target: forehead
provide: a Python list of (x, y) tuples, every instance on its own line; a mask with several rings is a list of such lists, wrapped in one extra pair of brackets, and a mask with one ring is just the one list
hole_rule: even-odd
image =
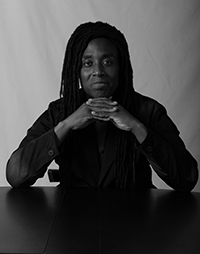
[(96, 38), (92, 40), (88, 43), (86, 50), (85, 48), (85, 50), (83, 54), (83, 57), (92, 56), (97, 54), (104, 55), (111, 55), (109, 56), (117, 57), (118, 55), (117, 49), (113, 43), (109, 40), (105, 38)]

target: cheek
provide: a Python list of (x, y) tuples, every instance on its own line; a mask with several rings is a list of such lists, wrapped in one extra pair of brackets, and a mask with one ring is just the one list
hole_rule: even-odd
[(113, 79), (116, 85), (117, 86), (118, 86), (119, 80), (119, 70), (116, 70), (116, 71), (113, 76)]
[(82, 88), (83, 88), (85, 92), (88, 92), (89, 87), (88, 84), (88, 77), (89, 77), (88, 73), (87, 73), (83, 71), (81, 71), (80, 74), (80, 84)]
[(89, 77), (89, 73), (82, 70), (80, 73), (80, 76), (81, 82), (86, 82), (87, 81)]

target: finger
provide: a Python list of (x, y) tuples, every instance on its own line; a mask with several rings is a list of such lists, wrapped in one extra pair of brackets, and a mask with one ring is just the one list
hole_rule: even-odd
[(111, 99), (104, 97), (99, 98), (90, 99), (85, 103), (88, 105), (96, 105), (101, 104), (111, 105), (115, 105), (119, 104), (115, 101), (109, 100)]
[(91, 113), (93, 117), (93, 118), (98, 119), (102, 119), (109, 120), (109, 114), (108, 116), (107, 112), (101, 111), (102, 112), (91, 111)]
[(107, 107), (100, 105), (102, 106), (91, 106), (90, 109), (92, 111), (99, 113), (103, 112), (108, 113), (110, 113), (118, 111), (118, 108), (116, 107)]
[(97, 100), (94, 100), (90, 101), (90, 104), (98, 104), (98, 103), (110, 105), (115, 105), (119, 104), (115, 101), (113, 101), (106, 99), (101, 99)]
[(106, 118), (106, 117), (93, 116), (93, 119), (95, 120), (104, 121), (108, 121), (106, 122), (110, 121), (109, 117)]
[(102, 111), (113, 112), (118, 110), (118, 105), (111, 105), (103, 103), (92, 103), (90, 104), (86, 104), (90, 110)]

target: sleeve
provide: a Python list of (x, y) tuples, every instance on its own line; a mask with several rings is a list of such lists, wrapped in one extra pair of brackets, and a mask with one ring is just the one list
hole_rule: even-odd
[(197, 183), (198, 177), (198, 170), (196, 161), (186, 148), (185, 145), (179, 135), (179, 132), (176, 126), (168, 116), (165, 108), (161, 104), (160, 106), (153, 115), (151, 122), (149, 127), (148, 125), (148, 133), (146, 138), (141, 145), (137, 145), (137, 149), (146, 157), (149, 163), (155, 171), (160, 178), (167, 184), (171, 187), (176, 190), (183, 191), (191, 191)]
[(58, 114), (56, 106), (54, 104), (56, 103), (51, 103), (48, 108), (35, 122), (31, 128), (27, 131), (27, 135), (22, 141), (16, 151), (14, 151), (7, 163), (6, 170), (6, 174), (7, 180), (11, 186), (16, 187), (26, 187), (34, 184), (37, 179), (43, 177), (49, 165), (59, 154), (56, 144), (56, 135), (54, 131), (54, 127), (56, 123), (56, 117)]

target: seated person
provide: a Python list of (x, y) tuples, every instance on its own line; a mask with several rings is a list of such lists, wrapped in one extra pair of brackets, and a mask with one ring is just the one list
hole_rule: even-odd
[(167, 114), (166, 109), (159, 103), (153, 99), (140, 94), (133, 89), (133, 74), (127, 42), (123, 34), (116, 28), (106, 23), (100, 22), (88, 22), (77, 27), (68, 41), (63, 66), (59, 99), (50, 103), (48, 109), (39, 117), (28, 131), (18, 148), (11, 156), (7, 164), (6, 173), (8, 182), (14, 187), (26, 187), (34, 184), (37, 179), (43, 177), (53, 159), (59, 165), (60, 181), (60, 186), (69, 187), (89, 187), (138, 188), (156, 188), (152, 183), (152, 168), (163, 181), (175, 190), (182, 191), (191, 191), (197, 182), (198, 178), (197, 162), (188, 151), (179, 135), (179, 131)]

